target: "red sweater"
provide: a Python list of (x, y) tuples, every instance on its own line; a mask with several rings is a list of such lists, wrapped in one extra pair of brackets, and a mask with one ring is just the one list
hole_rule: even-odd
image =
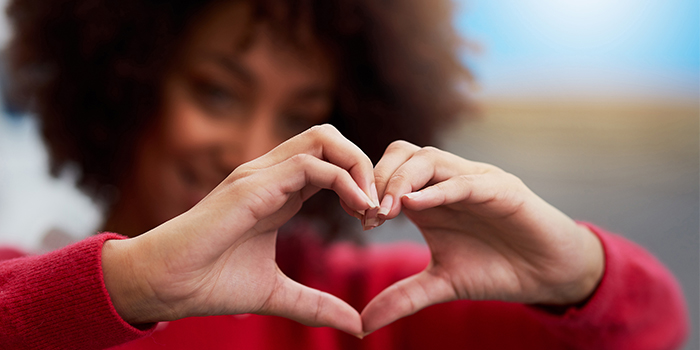
[[(123, 321), (112, 306), (102, 278), (100, 252), (104, 240), (124, 238), (114, 234), (101, 234), (49, 254), (10, 259), (21, 254), (11, 250), (0, 250), (0, 301), (0, 349), (100, 349), (122, 344), (118, 349), (455, 349), (679, 349), (688, 335), (688, 313), (679, 286), (671, 274), (649, 253), (627, 240), (592, 227), (602, 241), (605, 250), (606, 268), (602, 282), (590, 300), (581, 308), (570, 308), (562, 315), (554, 315), (535, 307), (520, 304), (490, 301), (460, 301), (432, 306), (381, 329), (361, 340), (329, 328), (311, 328), (283, 318), (267, 316), (243, 315), (191, 318), (158, 324), (148, 329), (137, 329)], [(278, 263), (287, 275), (309, 286), (332, 293), (361, 310), (371, 298), (393, 282), (422, 270), (430, 259), (426, 247), (410, 243), (361, 247), (340, 243), (324, 249), (311, 235), (296, 234), (278, 241)]]

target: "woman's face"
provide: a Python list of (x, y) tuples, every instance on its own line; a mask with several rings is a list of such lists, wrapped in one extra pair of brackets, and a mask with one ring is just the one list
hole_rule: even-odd
[(140, 223), (145, 231), (187, 210), (199, 201), (234, 169), (241, 164), (262, 155), (280, 143), (313, 125), (325, 122), (328, 118), (332, 107), (334, 81), (331, 66), (318, 45), (305, 45), (309, 49), (302, 50), (278, 43), (265, 26), (256, 27), (247, 46), (241, 50), (241, 42), (247, 20), (246, 8), (236, 4), (219, 4), (208, 10), (192, 28), (184, 43), (183, 49), (163, 83), (163, 102), (160, 116), (156, 124), (146, 132), (136, 151), (135, 168), (122, 190), (122, 199), (116, 208), (128, 212), (123, 219)]

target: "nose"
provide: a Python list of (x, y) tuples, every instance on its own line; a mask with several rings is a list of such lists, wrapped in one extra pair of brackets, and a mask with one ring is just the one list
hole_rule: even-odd
[(274, 118), (270, 113), (260, 113), (253, 116), (244, 122), (236, 123), (234, 132), (227, 134), (227, 147), (223, 154), (223, 162), (230, 171), (242, 164), (257, 158), (263, 155), (284, 141), (278, 137), (275, 131)]
[(248, 162), (263, 155), (284, 141), (277, 136), (275, 131), (274, 118), (268, 115), (260, 117), (254, 118), (250, 122), (247, 131), (246, 143), (242, 145), (242, 154), (243, 162)]

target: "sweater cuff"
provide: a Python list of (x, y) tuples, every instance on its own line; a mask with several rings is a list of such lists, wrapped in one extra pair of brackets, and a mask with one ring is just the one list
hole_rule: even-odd
[[(634, 334), (634, 341), (628, 337), (623, 347), (632, 349), (643, 348), (656, 349), (680, 347), (688, 333), (688, 327), (685, 301), (678, 283), (670, 272), (648, 252), (635, 244), (621, 237), (608, 233), (604, 230), (588, 223), (580, 223), (590, 229), (600, 240), (604, 249), (605, 263), (605, 272), (596, 290), (586, 303), (579, 307), (570, 307), (561, 315), (552, 314), (534, 307), (529, 308), (542, 323), (548, 324), (555, 333), (567, 334), (570, 330), (575, 329), (582, 335), (589, 335), (580, 339), (594, 339), (607, 332), (611, 348), (621, 348), (614, 344), (615, 338), (612, 334), (625, 335)], [(663, 346), (654, 344), (661, 341)]]
[(125, 322), (118, 314), (113, 306), (105, 285), (102, 271), (101, 256), (103, 243), (109, 239), (125, 239), (120, 235), (108, 233), (94, 236), (59, 250), (47, 254), (12, 260), (8, 262), (13, 265), (12, 283), (7, 284), (17, 290), (12, 291), (5, 289), (10, 312), (14, 312), (14, 330), (23, 337), (19, 341), (29, 348), (65, 348), (102, 349), (130, 341), (150, 334), (156, 326), (154, 325), (145, 330), (136, 328)]
[[(614, 301), (610, 299), (619, 291), (619, 283), (617, 280), (620, 276), (617, 253), (608, 240), (610, 239), (603, 231), (592, 225), (585, 223), (578, 223), (585, 226), (598, 237), (603, 248), (605, 263), (605, 269), (600, 282), (591, 296), (588, 297), (585, 302), (577, 305), (573, 305), (563, 310), (555, 308), (555, 312), (548, 311), (549, 306), (536, 305), (532, 308), (538, 314), (537, 316), (547, 323), (553, 323), (565, 324), (577, 327), (584, 326), (585, 328), (585, 323), (593, 323), (601, 317), (605, 318), (605, 314), (609, 311)], [(592, 324), (589, 326), (596, 328)]]

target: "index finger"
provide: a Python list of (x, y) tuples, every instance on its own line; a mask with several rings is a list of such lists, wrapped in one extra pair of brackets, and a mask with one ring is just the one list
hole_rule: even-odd
[(375, 185), (373, 165), (368, 156), (357, 146), (345, 137), (333, 126), (329, 124), (315, 126), (289, 139), (262, 156), (246, 164), (246, 166), (259, 169), (275, 165), (297, 154), (308, 154), (331, 163), (348, 171), (360, 188), (373, 200), (375, 207), (379, 207), (377, 196), (372, 189)]

